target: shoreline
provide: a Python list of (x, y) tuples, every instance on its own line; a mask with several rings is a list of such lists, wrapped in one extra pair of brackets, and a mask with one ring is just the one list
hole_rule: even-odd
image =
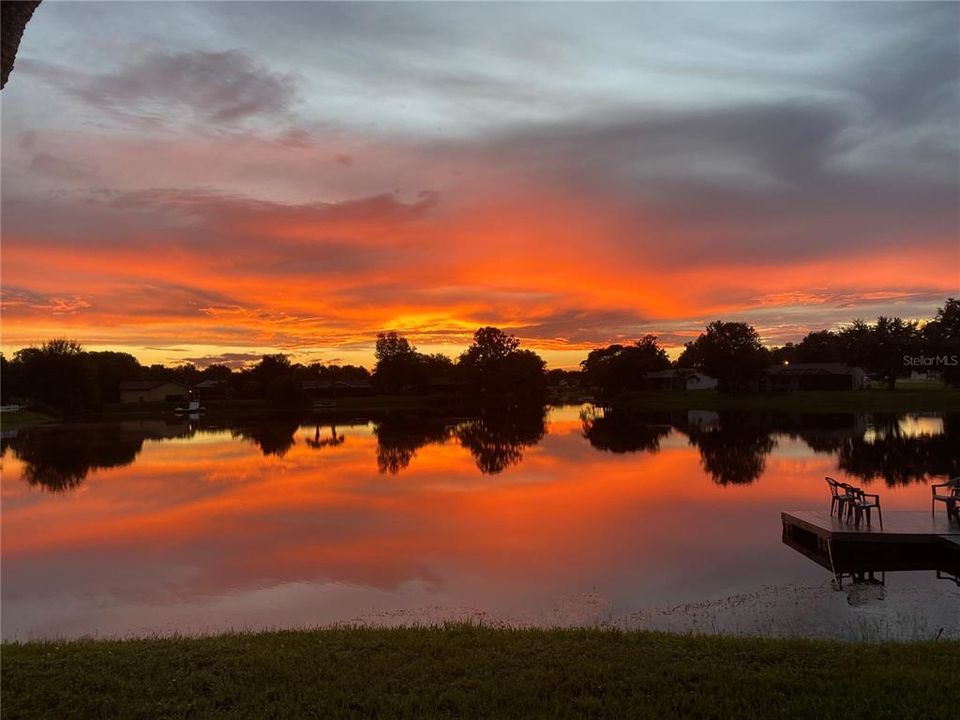
[[(960, 412), (960, 388), (942, 386), (926, 387), (906, 387), (892, 391), (876, 389), (856, 391), (818, 391), (783, 394), (759, 393), (721, 393), (714, 391), (662, 392), (628, 392), (610, 400), (600, 401), (583, 396), (547, 399), (543, 404), (554, 407), (573, 404), (594, 404), (620, 410), (660, 412), (665, 411), (776, 412), (813, 414), (885, 412), (889, 413), (934, 412)], [(208, 419), (296, 414), (321, 418), (347, 413), (375, 413), (397, 411), (467, 411), (495, 405), (532, 403), (530, 398), (505, 396), (487, 397), (447, 395), (382, 395), (339, 399), (334, 406), (314, 407), (281, 407), (265, 401), (221, 401), (209, 403), (201, 416)], [(18, 430), (42, 424), (66, 424), (177, 417), (174, 412), (176, 404), (127, 407), (116, 405), (80, 416), (60, 419), (32, 410), (5, 413), (0, 419), (2, 430)]]

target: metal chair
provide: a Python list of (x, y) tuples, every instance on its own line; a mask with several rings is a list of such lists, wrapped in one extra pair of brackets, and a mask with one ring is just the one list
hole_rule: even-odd
[(859, 489), (847, 483), (840, 482), (839, 485), (840, 492), (838, 506), (838, 519), (849, 520), (854, 516), (855, 505), (857, 500)]
[(840, 487), (840, 483), (829, 476), (824, 478), (829, 487), (831, 495), (831, 499), (830, 514), (833, 515), (835, 511), (839, 509), (841, 505)]
[(871, 509), (876, 507), (881, 529), (883, 525), (879, 494), (865, 493), (862, 489), (856, 488), (855, 499), (853, 505), (855, 516), (855, 526), (859, 527), (861, 521), (865, 515), (868, 527), (871, 523)]
[[(937, 501), (945, 502), (947, 511), (948, 519), (954, 519), (960, 522), (960, 476), (951, 479), (944, 483), (940, 483), (931, 485), (932, 496), (931, 515), (935, 515), (935, 505)], [(943, 488), (944, 492), (938, 492), (938, 488)]]

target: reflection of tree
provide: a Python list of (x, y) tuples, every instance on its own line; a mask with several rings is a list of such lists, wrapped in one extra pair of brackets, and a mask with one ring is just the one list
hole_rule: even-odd
[(313, 438), (306, 438), (306, 442), (308, 446), (314, 449), (320, 449), (324, 447), (335, 447), (345, 443), (345, 436), (337, 434), (336, 426), (331, 423), (330, 428), (330, 437), (321, 437), (320, 431), (321, 427), (317, 422), (315, 434)]
[(378, 440), (377, 459), (379, 473), (396, 474), (407, 467), (419, 448), (431, 443), (444, 443), (451, 435), (450, 425), (441, 419), (425, 418), (416, 415), (406, 414), (396, 415), (392, 414), (375, 423), (374, 432)]
[(897, 415), (874, 415), (875, 432), (870, 440), (861, 436), (848, 439), (840, 447), (838, 455), (838, 468), (867, 482), (882, 477), (888, 486), (893, 486), (925, 481), (930, 476), (960, 476), (960, 455), (956, 452), (960, 444), (960, 414), (950, 414), (943, 417), (943, 433), (934, 435), (908, 435), (903, 432)]
[(614, 453), (643, 452), (655, 453), (659, 451), (661, 439), (669, 435), (671, 429), (669, 425), (657, 424), (638, 414), (615, 410), (603, 410), (591, 409), (581, 413), (582, 434), (594, 448)]
[(800, 437), (815, 453), (830, 454), (837, 452), (849, 438), (863, 435), (866, 425), (864, 416), (850, 413), (825, 413), (823, 414), (804, 414), (788, 417), (787, 424), (780, 423), (783, 432), (788, 432), (791, 437)]
[(295, 443), (294, 435), (299, 425), (299, 419), (294, 416), (281, 416), (230, 430), (232, 436), (247, 439), (259, 446), (264, 456), (274, 455), (282, 458)]
[(776, 445), (767, 428), (754, 424), (741, 415), (721, 415), (718, 426), (710, 428), (691, 427), (687, 429), (691, 442), (698, 447), (703, 468), (721, 485), (734, 484), (749, 484), (761, 476), (765, 468), (765, 459)]
[(486, 409), (481, 417), (461, 423), (455, 431), (461, 445), (471, 452), (479, 469), (486, 474), (495, 474), (522, 460), (524, 448), (539, 443), (545, 433), (545, 408), (541, 405), (517, 405), (517, 406)]
[(67, 428), (31, 428), (6, 441), (23, 463), (23, 477), (29, 484), (42, 487), (53, 492), (61, 492), (78, 487), (91, 471), (128, 465), (133, 462), (140, 451), (146, 434), (142, 433), (131, 434), (116, 424), (104, 425), (78, 425)]

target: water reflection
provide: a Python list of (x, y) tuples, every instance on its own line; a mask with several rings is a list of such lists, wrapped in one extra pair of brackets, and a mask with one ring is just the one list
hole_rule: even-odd
[[(960, 476), (960, 415), (950, 414), (942, 417), (938, 423), (904, 422), (903, 418), (892, 415), (879, 415), (874, 417), (871, 433), (845, 438), (838, 448), (838, 467), (845, 472), (868, 482), (881, 477), (890, 486), (921, 482), (932, 476)], [(925, 427), (931, 432), (910, 432), (918, 427)]]
[(429, 444), (444, 444), (453, 436), (453, 427), (448, 421), (441, 418), (427, 417), (417, 413), (392, 413), (374, 423), (374, 433), (377, 439), (377, 466), (380, 473), (396, 474), (407, 468), (419, 449)]
[(191, 428), (181, 423), (172, 425), (159, 421), (71, 425), (68, 429), (57, 427), (36, 427), (3, 439), (3, 455), (10, 447), (22, 463), (22, 478), (31, 485), (41, 487), (51, 492), (62, 492), (77, 488), (92, 471), (121, 467), (133, 463), (141, 451), (145, 440), (190, 436)]
[(581, 412), (582, 434), (594, 448), (614, 453), (624, 453), (641, 452), (656, 453), (660, 447), (660, 441), (670, 434), (671, 428), (670, 424), (655, 424), (649, 417), (642, 414), (619, 410), (605, 410), (592, 407)]
[[(836, 469), (866, 484), (882, 478), (888, 487), (926, 481), (931, 477), (960, 475), (960, 413), (937, 416), (874, 414), (835, 414), (805, 415), (692, 412), (655, 413), (585, 407), (579, 411), (580, 433), (594, 449), (612, 453), (658, 453), (663, 440), (677, 432), (698, 450), (702, 469), (719, 485), (748, 485), (764, 475), (766, 459), (781, 439), (801, 440), (812, 452), (836, 457)], [(196, 433), (226, 429), (233, 437), (253, 443), (265, 457), (283, 458), (296, 444), (296, 431), (307, 421), (296, 414), (213, 423), (204, 421), (154, 420), (33, 428), (3, 439), (3, 450), (9, 446), (24, 463), (23, 479), (29, 483), (58, 493), (78, 487), (91, 471), (133, 464), (145, 441), (192, 437)], [(377, 443), (376, 464), (380, 473), (397, 474), (407, 469), (423, 447), (454, 442), (468, 451), (483, 474), (497, 474), (522, 462), (525, 450), (541, 442), (546, 432), (546, 408), (537, 404), (486, 408), (460, 417), (421, 412), (390, 412), (373, 419), (372, 426)], [(309, 448), (335, 450), (347, 440), (338, 430), (336, 417), (320, 422), (312, 419), (313, 433), (302, 438)], [(366, 424), (370, 420), (353, 418), (346, 422)]]
[(321, 424), (317, 422), (314, 437), (307, 437), (305, 441), (308, 446), (314, 449), (321, 449), (327, 447), (337, 447), (345, 442), (345, 436), (342, 434), (338, 434), (336, 426), (333, 422), (329, 425), (330, 429), (329, 436), (321, 436)]
[(264, 456), (275, 456), (281, 458), (295, 445), (295, 434), (301, 423), (298, 416), (273, 416), (267, 419), (251, 421), (240, 426), (230, 428), (233, 436), (251, 441), (259, 447)]
[(763, 474), (767, 455), (775, 448), (776, 442), (768, 430), (755, 417), (741, 414), (721, 414), (717, 425), (710, 427), (694, 425), (685, 428), (691, 443), (699, 449), (703, 469), (720, 485), (735, 484), (751, 484)]
[(539, 405), (520, 405), (485, 407), (476, 417), (458, 418), (439, 417), (413, 413), (392, 413), (374, 423), (374, 433), (378, 440), (377, 465), (381, 473), (396, 474), (407, 468), (420, 449), (427, 445), (442, 445), (454, 439), (472, 455), (479, 470), (485, 474), (497, 474), (521, 461), (525, 449), (538, 443), (545, 434), (546, 407)]
[(459, 424), (456, 429), (456, 435), (461, 445), (471, 453), (479, 470), (486, 474), (496, 474), (522, 461), (525, 448), (538, 444), (545, 434), (545, 408), (541, 406), (518, 405), (510, 407), (491, 408), (480, 417)]
[[(837, 467), (841, 445), (875, 427), (873, 418), (736, 417), (713, 413), (621, 414), (582, 408), (507, 408), (462, 413), (388, 413), (370, 417), (320, 416), (221, 421), (132, 423), (32, 428), (4, 441), (2, 627), (5, 637), (205, 631), (230, 628), (364, 621), (430, 622), (463, 616), (546, 624), (580, 624), (618, 619), (644, 628), (697, 629), (692, 613), (714, 628), (743, 624), (744, 631), (836, 635), (857, 618), (837, 611), (827, 572), (780, 543), (779, 511), (824, 505), (824, 474), (855, 481)], [(954, 628), (959, 588), (930, 574), (889, 583), (884, 605), (890, 617), (909, 617), (946, 599), (951, 609), (928, 620)], [(883, 490), (884, 510), (929, 508), (930, 491), (920, 481)], [(745, 439), (750, 452), (729, 454), (723, 445)], [(957, 428), (950, 417), (939, 428), (948, 441)], [(919, 432), (914, 441), (928, 444), (937, 437)], [(926, 637), (926, 624), (906, 632)], [(36, 477), (53, 478), (49, 484), (31, 484)], [(839, 627), (822, 628), (825, 617)]]

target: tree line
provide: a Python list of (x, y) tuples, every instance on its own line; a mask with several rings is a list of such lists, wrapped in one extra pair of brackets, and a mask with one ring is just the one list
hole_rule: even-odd
[(608, 397), (627, 390), (639, 388), (646, 373), (670, 369), (698, 371), (717, 379), (721, 390), (752, 390), (766, 367), (788, 363), (843, 363), (862, 367), (893, 390), (898, 378), (907, 376), (914, 370), (936, 370), (950, 385), (960, 385), (960, 300), (948, 298), (932, 319), (926, 322), (881, 316), (872, 324), (859, 319), (838, 330), (821, 330), (810, 332), (799, 342), (771, 348), (764, 346), (756, 329), (747, 323), (718, 321), (710, 323), (696, 339), (687, 343), (675, 362), (671, 362), (655, 336), (647, 335), (632, 345), (615, 344), (591, 351), (581, 365), (583, 383), (597, 388)]
[(960, 386), (960, 300), (949, 298), (927, 322), (880, 316), (873, 324), (859, 319), (840, 329), (811, 331), (800, 342), (765, 348), (755, 328), (744, 322), (713, 321), (672, 363), (655, 335), (647, 335), (630, 345), (614, 344), (591, 351), (577, 372), (547, 369), (544, 360), (535, 352), (520, 347), (520, 339), (495, 327), (478, 328), (469, 347), (457, 358), (419, 352), (403, 335), (394, 331), (377, 334), (374, 369), (351, 365), (293, 363), (285, 354), (266, 354), (253, 366), (237, 370), (218, 363), (201, 369), (190, 363), (170, 367), (159, 364), (144, 366), (130, 353), (84, 350), (77, 342), (60, 338), (16, 351), (12, 359), (0, 356), (0, 391), (3, 403), (25, 402), (69, 414), (120, 401), (120, 382), (138, 380), (169, 381), (192, 387), (205, 380), (217, 380), (230, 388), (232, 396), (239, 399), (265, 399), (281, 405), (296, 406), (301, 402), (304, 381), (367, 384), (382, 394), (413, 393), (508, 395), (542, 398), (548, 385), (564, 382), (594, 389), (607, 398), (641, 386), (646, 372), (673, 369), (698, 371), (718, 379), (721, 391), (752, 389), (765, 368), (775, 364), (838, 362), (861, 366), (893, 390), (897, 380), (915, 370), (938, 370), (948, 383)]
[(292, 362), (286, 354), (265, 354), (255, 365), (237, 370), (217, 363), (201, 369), (190, 363), (171, 367), (158, 364), (144, 366), (130, 353), (110, 351), (88, 351), (74, 340), (52, 339), (39, 346), (17, 350), (10, 361), (0, 355), (0, 392), (4, 404), (20, 402), (62, 414), (77, 414), (121, 401), (120, 383), (139, 380), (177, 383), (191, 388), (204, 381), (215, 380), (229, 388), (233, 399), (264, 399), (281, 406), (296, 407), (302, 402), (304, 383), (343, 383), (368, 386), (383, 394), (436, 392), (520, 395), (541, 400), (546, 388), (545, 362), (536, 352), (520, 348), (518, 338), (492, 326), (477, 329), (472, 345), (454, 361), (442, 354), (421, 354), (405, 337), (393, 331), (378, 334), (373, 372), (362, 366), (314, 363), (306, 365)]

